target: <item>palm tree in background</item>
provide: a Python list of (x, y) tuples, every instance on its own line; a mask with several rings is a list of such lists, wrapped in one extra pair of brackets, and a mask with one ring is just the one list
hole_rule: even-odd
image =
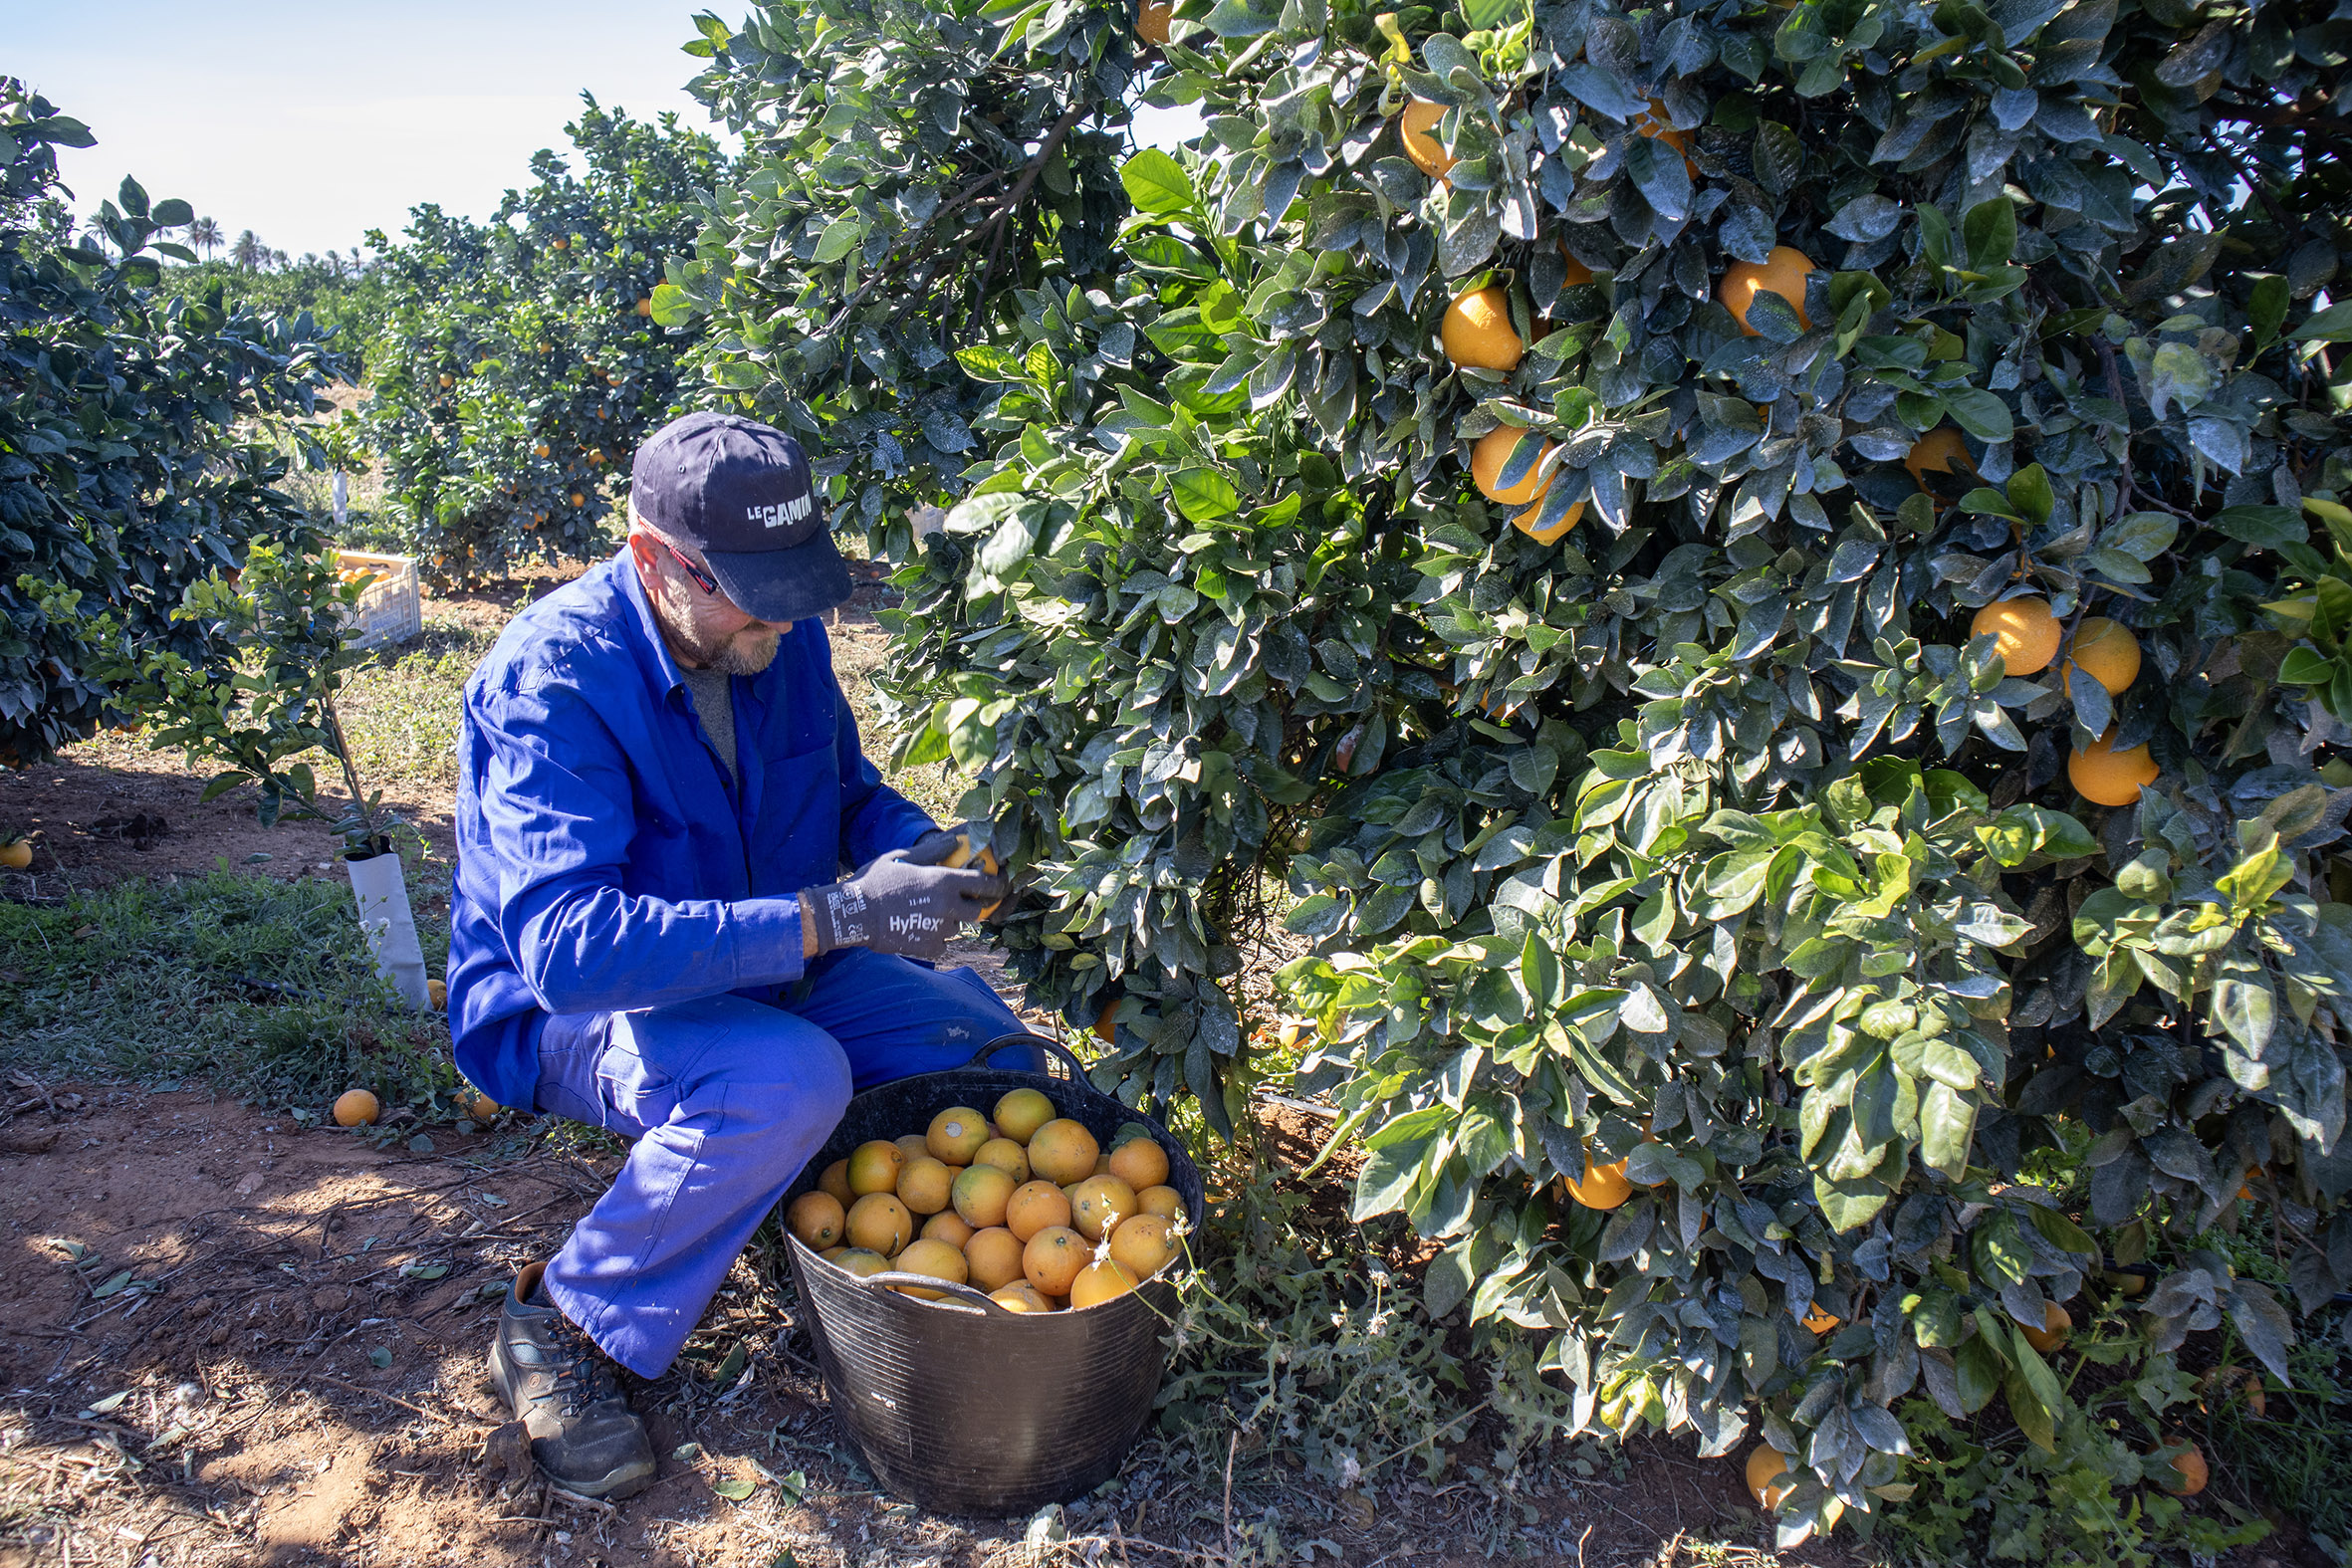
[(187, 230), (187, 243), (208, 261), (210, 254), (220, 249), (224, 242), (222, 232), (216, 220), (210, 217), (200, 217), (190, 224)]
[(246, 270), (260, 270), (268, 265), (272, 256), (270, 248), (249, 228), (239, 234), (229, 247), (229, 259), (233, 265)]

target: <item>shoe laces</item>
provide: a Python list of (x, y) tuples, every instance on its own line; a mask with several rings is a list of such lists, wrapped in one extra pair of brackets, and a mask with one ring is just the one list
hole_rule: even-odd
[(617, 1382), (606, 1359), (583, 1330), (559, 1313), (555, 1317), (553, 1337), (560, 1354), (553, 1387), (567, 1417), (574, 1416), (617, 1392)]

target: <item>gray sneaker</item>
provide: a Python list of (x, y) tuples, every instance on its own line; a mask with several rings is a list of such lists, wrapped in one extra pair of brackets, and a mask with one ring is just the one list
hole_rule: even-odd
[(655, 1477), (656, 1465), (643, 1420), (630, 1411), (618, 1389), (614, 1365), (539, 1291), (544, 1263), (532, 1263), (519, 1273), (504, 1305), (488, 1359), (492, 1383), (530, 1435), (532, 1457), (543, 1472), (566, 1489), (590, 1497), (625, 1497), (644, 1489)]

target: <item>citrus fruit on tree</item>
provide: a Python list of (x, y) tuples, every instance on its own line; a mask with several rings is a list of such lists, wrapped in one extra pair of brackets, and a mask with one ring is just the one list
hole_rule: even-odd
[(2116, 729), (2112, 728), (2089, 747), (2071, 752), (2067, 765), (2068, 780), (2083, 797), (2101, 805), (2122, 806), (2137, 802), (2142, 786), (2154, 784), (2161, 773), (2146, 744), (2115, 752), (2112, 745)]
[(2038, 597), (2026, 596), (1998, 600), (1979, 609), (1971, 620), (1970, 637), (1993, 634), (2006, 674), (2014, 678), (2029, 675), (2046, 668), (2057, 653), (2063, 631), (2047, 601)]
[(975, 1233), (975, 1230), (951, 1209), (944, 1209), (926, 1219), (918, 1232), (918, 1237), (940, 1240), (959, 1247), (964, 1247)]
[(1093, 1174), (1100, 1152), (1096, 1139), (1088, 1129), (1074, 1120), (1058, 1118), (1039, 1128), (1028, 1144), (1027, 1151), (1032, 1170), (1037, 1177), (1059, 1186), (1075, 1183)]
[(989, 1140), (975, 1153), (973, 1164), (996, 1166), (1012, 1175), (1017, 1185), (1028, 1181), (1032, 1175), (1024, 1146), (1012, 1138), (1000, 1136)]
[(991, 1291), (1026, 1278), (1023, 1264), (1024, 1242), (1010, 1231), (1000, 1226), (975, 1232), (964, 1244), (971, 1281), (984, 1290)]
[[(958, 1284), (968, 1281), (968, 1262), (960, 1249), (944, 1241), (923, 1238), (911, 1241), (892, 1262), (892, 1267), (900, 1271), (916, 1273)], [(938, 1300), (945, 1293), (913, 1286), (892, 1286), (901, 1293), (928, 1300)]]
[(1078, 1232), (1065, 1227), (1050, 1227), (1031, 1236), (1024, 1246), (1023, 1264), (1025, 1276), (1032, 1285), (1045, 1294), (1058, 1296), (1069, 1294), (1071, 1283), (1090, 1260), (1093, 1248)]
[(907, 1160), (906, 1154), (897, 1144), (884, 1140), (871, 1140), (858, 1146), (847, 1159), (846, 1179), (851, 1192), (857, 1196), (894, 1192), (899, 1174)]
[(1472, 476), (1477, 489), (1491, 501), (1508, 506), (1523, 506), (1538, 500), (1549, 487), (1550, 476), (1540, 477), (1543, 457), (1549, 453), (1555, 443), (1541, 439), (1534, 462), (1521, 478), (1506, 487), (1501, 477), (1523, 438), (1530, 434), (1525, 427), (1504, 424), (1482, 436), (1472, 449)]
[(1670, 112), (1662, 100), (1652, 99), (1645, 110), (1635, 115), (1631, 126), (1638, 134), (1659, 140), (1685, 154), (1685, 170), (1695, 179), (1698, 175), (1697, 165), (1688, 155), (1692, 136), (1690, 131), (1673, 125)]
[(1172, 0), (1143, 0), (1137, 13), (1136, 26), (1137, 37), (1144, 42), (1156, 46), (1164, 46), (1169, 42), (1172, 13)]
[(1803, 1328), (1816, 1335), (1827, 1333), (1839, 1326), (1841, 1319), (1816, 1303), (1810, 1307), (1800, 1321)]
[(1762, 330), (1749, 322), (1748, 313), (1759, 295), (1769, 293), (1779, 297), (1793, 310), (1799, 323), (1809, 330), (1811, 324), (1804, 305), (1806, 277), (1814, 269), (1811, 259), (1788, 245), (1774, 246), (1763, 264), (1735, 261), (1725, 269), (1717, 294), (1747, 335), (1760, 336)]
[(1447, 107), (1425, 100), (1415, 99), (1408, 102), (1400, 112), (1398, 119), (1400, 141), (1409, 159), (1426, 175), (1434, 179), (1443, 179), (1456, 161), (1432, 132), (1447, 112)]
[(1018, 1187), (1007, 1203), (1003, 1225), (1025, 1243), (1045, 1229), (1068, 1226), (1072, 1217), (1069, 1200), (1059, 1187), (1043, 1180), (1036, 1180)]
[(2110, 694), (2119, 694), (2133, 684), (2141, 668), (2142, 656), (2138, 640), (2130, 630), (2106, 617), (2085, 617), (2079, 624), (2067, 650), (2065, 670), (2079, 667)]
[(1114, 1175), (1105, 1174), (1091, 1177), (1077, 1184), (1071, 1194), (1072, 1226), (1090, 1240), (1099, 1241), (1122, 1221), (1138, 1212), (1136, 1193), (1130, 1185)]
[(895, 1188), (896, 1195), (912, 1213), (921, 1216), (937, 1214), (949, 1206), (952, 1187), (958, 1179), (957, 1171), (928, 1154), (920, 1158), (909, 1160), (899, 1173)]
[(1556, 248), (1562, 260), (1564, 271), (1563, 288), (1579, 287), (1594, 282), (1595, 275), (1591, 268), (1567, 250), (1564, 239), (1557, 244)]
[(1441, 321), (1440, 336), (1444, 353), (1452, 364), (1507, 372), (1519, 365), (1526, 345), (1512, 325), (1507, 293), (1498, 285), (1463, 292), (1451, 301)]
[(787, 1211), (786, 1224), (791, 1233), (811, 1248), (821, 1250), (836, 1244), (844, 1234), (845, 1211), (832, 1197), (820, 1191), (808, 1193), (795, 1200)]
[(1005, 1224), (1009, 1204), (1018, 1186), (1010, 1173), (995, 1165), (975, 1165), (960, 1173), (953, 1183), (952, 1202), (957, 1215), (977, 1230)]
[(1055, 1118), (1056, 1112), (1051, 1100), (1040, 1091), (1032, 1088), (1019, 1088), (1007, 1093), (998, 1101), (993, 1118), (1002, 1135), (1025, 1147), (1039, 1129)]
[(1925, 476), (1931, 472), (1954, 474), (1965, 472), (1973, 476), (1977, 471), (1960, 431), (1948, 424), (1928, 431), (1920, 437), (1903, 459), (1904, 466), (1923, 491), (1928, 488)]
[(895, 1196), (887, 1193), (874, 1193), (859, 1197), (846, 1213), (844, 1233), (853, 1245), (892, 1256), (904, 1249), (912, 1237), (914, 1229), (911, 1214)]
[(1072, 1310), (1081, 1309), (1102, 1303), (1132, 1291), (1136, 1284), (1135, 1277), (1115, 1262), (1106, 1259), (1091, 1263), (1081, 1270), (1072, 1281), (1068, 1293)]
[(376, 1096), (365, 1089), (353, 1089), (343, 1094), (334, 1103), (332, 1111), (333, 1118), (338, 1125), (346, 1127), (372, 1124), (379, 1118), (380, 1107)]
[(1795, 1478), (1790, 1474), (1786, 1456), (1766, 1445), (1761, 1445), (1749, 1455), (1745, 1469), (1746, 1483), (1761, 1508), (1767, 1512), (1775, 1511), (1781, 1501), (1794, 1486)]
[(1623, 1160), (1606, 1164), (1594, 1163), (1588, 1152), (1582, 1180), (1560, 1179), (1568, 1192), (1581, 1207), (1597, 1210), (1613, 1210), (1620, 1207), (1632, 1196), (1633, 1188), (1626, 1175), (1627, 1162)]
[(848, 1160), (844, 1158), (829, 1163), (820, 1175), (819, 1188), (832, 1197), (845, 1210), (860, 1196), (848, 1183)]
[(2028, 1324), (2018, 1325), (2018, 1331), (2034, 1350), (2045, 1355), (2054, 1352), (2066, 1342), (2073, 1325), (2071, 1314), (2058, 1302), (2045, 1300), (2042, 1326), (2038, 1329)]

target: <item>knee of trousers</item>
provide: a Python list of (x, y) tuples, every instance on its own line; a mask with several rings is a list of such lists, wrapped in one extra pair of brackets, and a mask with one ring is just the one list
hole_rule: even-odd
[(813, 1153), (840, 1119), (853, 1092), (852, 1070), (842, 1047), (823, 1032), (803, 1026), (779, 1032), (766, 1048), (747, 1052), (708, 1075), (680, 1110), (686, 1117), (709, 1116), (717, 1125), (711, 1129), (726, 1137), (763, 1137), (801, 1131)]

